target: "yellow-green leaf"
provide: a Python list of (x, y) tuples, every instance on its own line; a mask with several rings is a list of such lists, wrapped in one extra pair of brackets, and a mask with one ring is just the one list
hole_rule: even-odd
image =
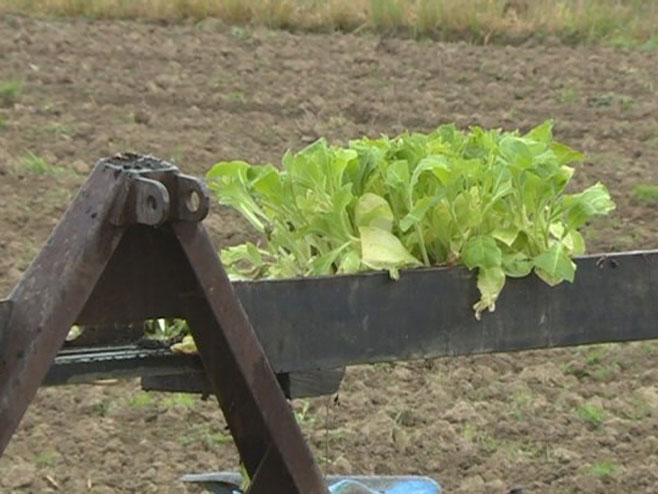
[(481, 298), (473, 307), (475, 311), (475, 315), (478, 320), (481, 318), (481, 313), (485, 310), (494, 311), (498, 297), (505, 283), (505, 274), (501, 268), (496, 267), (488, 269), (479, 269), (478, 273), (477, 284)]
[(566, 253), (563, 245), (559, 243), (555, 243), (552, 247), (535, 258), (534, 263), (538, 276), (552, 286), (565, 280), (573, 282), (575, 274), (576, 266)]
[(394, 219), (393, 213), (386, 199), (374, 193), (366, 193), (359, 198), (355, 207), (355, 222), (358, 227), (365, 226), (376, 227), (391, 232)]
[(494, 239), (498, 240), (507, 246), (511, 246), (515, 241), (518, 236), (519, 232), (519, 228), (515, 226), (509, 226), (507, 227), (501, 227), (493, 231), (491, 235)]
[(362, 255), (362, 263), (368, 267), (375, 270), (398, 268), (408, 266), (422, 266), (421, 262), (411, 255), (396, 236), (389, 232), (380, 228), (372, 227), (359, 227)]
[(477, 267), (484, 268), (493, 268), (501, 266), (502, 256), (502, 252), (492, 237), (484, 235), (478, 235), (469, 238), (464, 245), (461, 254), (464, 265), (470, 269)]

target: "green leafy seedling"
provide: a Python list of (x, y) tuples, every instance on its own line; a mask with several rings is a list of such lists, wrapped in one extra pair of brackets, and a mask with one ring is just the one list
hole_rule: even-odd
[(35, 460), (35, 464), (37, 468), (42, 469), (52, 465), (56, 457), (56, 453), (52, 450), (45, 450), (37, 455)]
[(246, 101), (246, 97), (243, 91), (233, 91), (227, 95), (227, 98), (232, 101), (241, 102), (241, 103)]
[(152, 403), (151, 395), (144, 391), (140, 391), (132, 396), (129, 402), (131, 406), (136, 407), (144, 407)]
[(658, 202), (658, 186), (651, 184), (638, 184), (633, 187), (631, 194), (634, 199), (640, 202), (647, 203), (653, 203)]
[(315, 423), (316, 419), (310, 411), (311, 404), (309, 400), (304, 400), (300, 409), (299, 409), (294, 412), (295, 418), (297, 422), (300, 426), (308, 425), (312, 425)]
[(592, 348), (585, 352), (585, 362), (589, 365), (595, 365), (600, 363), (608, 353), (608, 347), (604, 346), (598, 346)]
[(17, 81), (5, 81), (0, 83), (0, 100), (3, 104), (8, 105), (12, 104), (17, 101), (21, 94), (22, 90), (22, 86), (21, 82)]
[(210, 432), (206, 435), (204, 439), (209, 447), (217, 446), (218, 445), (227, 444), (232, 442), (232, 437), (228, 434), (219, 431), (217, 432)]
[(262, 238), (258, 244), (249, 242), (222, 250), (221, 257), (231, 279), (282, 278), (325, 276), (371, 270), (387, 271), (394, 280), (403, 268), (462, 265), (476, 272), (480, 298), (473, 306), (477, 319), (486, 311), (492, 311), (508, 277), (523, 277), (533, 273), (550, 285), (573, 281), (577, 271), (571, 257), (585, 253), (585, 242), (579, 230), (595, 217), (608, 214), (615, 206), (605, 186), (599, 182), (578, 193), (565, 192), (574, 172), (573, 163), (585, 160), (582, 154), (553, 139), (553, 121), (547, 121), (524, 134), (474, 126), (465, 131), (446, 123), (428, 134), (406, 132), (394, 137), (364, 138), (353, 140), (345, 147), (329, 145), (323, 137), (298, 152), (286, 151), (279, 167), (269, 164), (254, 165), (239, 160), (217, 162), (206, 175), (210, 189), (217, 194), (220, 203), (238, 210)]
[(596, 462), (588, 466), (585, 470), (587, 474), (597, 477), (613, 477), (621, 472), (624, 469), (620, 466), (607, 459), (605, 459)]
[(193, 408), (196, 403), (195, 397), (193, 395), (182, 393), (174, 393), (174, 394), (164, 399), (162, 402), (163, 405), (168, 408), (172, 407), (189, 408)]
[(572, 103), (576, 100), (578, 96), (578, 92), (576, 88), (572, 87), (566, 87), (559, 91), (558, 101), (563, 104), (567, 104)]
[(22, 171), (31, 173), (37, 175), (55, 175), (59, 173), (60, 169), (49, 163), (42, 157), (37, 155), (30, 151), (27, 151), (26, 154), (21, 157), (14, 167), (17, 171)]
[(606, 413), (604, 409), (597, 405), (592, 403), (586, 403), (581, 405), (576, 409), (576, 413), (579, 418), (594, 428), (598, 428), (606, 418)]

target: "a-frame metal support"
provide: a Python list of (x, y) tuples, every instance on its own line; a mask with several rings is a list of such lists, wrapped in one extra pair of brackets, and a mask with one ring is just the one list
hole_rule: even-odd
[(201, 222), (208, 210), (208, 196), (204, 184), (197, 179), (180, 174), (174, 166), (150, 157), (124, 153), (99, 162), (31, 265), (5, 301), (0, 302), (0, 450), (2, 454), (73, 324), (100, 324), (139, 321), (156, 317), (182, 317), (188, 321), (210, 383), (217, 397), (246, 469), (252, 480), (249, 492), (253, 494), (312, 494), (327, 493), (322, 476), (257, 338)]

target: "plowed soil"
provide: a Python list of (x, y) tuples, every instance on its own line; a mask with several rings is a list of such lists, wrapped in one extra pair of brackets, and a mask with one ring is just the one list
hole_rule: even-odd
[[(304, 35), (226, 27), (212, 20), (195, 25), (162, 26), (151, 24), (9, 17), (0, 20), (0, 82), (19, 81), (23, 90), (0, 93), (0, 294), (9, 293), (97, 159), (120, 151), (135, 150), (174, 161), (188, 174), (202, 175), (216, 160), (233, 158), (275, 162), (287, 148), (299, 148), (322, 135), (337, 143), (359, 135), (395, 134), (405, 129), (428, 131), (444, 121), (523, 130), (552, 117), (557, 138), (587, 153), (589, 160), (577, 167), (575, 185), (584, 186), (600, 180), (608, 185), (619, 208), (615, 214), (588, 227), (585, 233), (591, 252), (645, 248), (658, 245), (657, 198), (637, 195), (636, 185), (658, 184), (658, 65), (655, 51), (565, 46), (555, 42), (517, 46), (477, 46), (350, 35)], [(448, 492), (504, 493), (517, 486), (527, 493), (586, 492), (658, 492), (658, 344), (634, 343), (348, 369), (339, 396), (294, 403), (323, 469), (331, 473), (423, 474), (436, 478)], [(216, 404), (191, 396), (142, 393), (137, 382), (41, 389), (0, 463), (1, 492), (195, 492), (176, 480), (184, 472), (237, 468), (239, 461)], [(206, 222), (218, 246), (237, 242), (249, 235), (244, 223), (229, 211), (215, 207)]]

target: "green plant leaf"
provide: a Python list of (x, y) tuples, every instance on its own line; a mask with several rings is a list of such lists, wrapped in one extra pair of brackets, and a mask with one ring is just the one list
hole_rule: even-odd
[(530, 274), (534, 265), (532, 260), (526, 253), (519, 252), (510, 253), (504, 254), (502, 258), (502, 266), (504, 273), (508, 276), (517, 278), (524, 277)]
[(283, 194), (280, 173), (276, 168), (270, 165), (269, 165), (258, 168), (252, 168), (252, 170), (258, 170), (259, 172), (256, 178), (252, 182), (253, 189), (267, 198), (272, 201), (279, 202), (281, 201)]
[(221, 260), (232, 279), (246, 279), (258, 277), (260, 273), (265, 267), (263, 256), (264, 252), (260, 251), (252, 242), (247, 243), (223, 249), (220, 254)]
[(393, 213), (386, 199), (378, 195), (371, 193), (366, 193), (358, 199), (354, 213), (356, 227), (364, 226), (368, 226), (380, 228), (387, 231), (392, 231), (394, 218)]
[(377, 270), (384, 269), (395, 269), (408, 266), (422, 266), (421, 262), (411, 255), (396, 236), (385, 230), (373, 227), (359, 227), (362, 255), (362, 263), (369, 268)]
[(512, 136), (507, 136), (500, 141), (500, 152), (509, 162), (513, 166), (524, 169), (528, 168), (532, 165), (533, 159), (533, 155), (530, 150), (527, 143), (523, 139)]
[(353, 249), (346, 252), (342, 257), (338, 266), (337, 273), (342, 274), (357, 273), (361, 268), (361, 254), (357, 249)]
[(219, 162), (212, 166), (206, 174), (206, 179), (211, 180), (223, 177), (237, 177), (244, 178), (251, 167), (247, 162), (237, 160), (239, 161), (231, 161)]
[(351, 244), (349, 242), (323, 255), (314, 258), (311, 264), (311, 268), (308, 275), (319, 276), (330, 275), (337, 271), (332, 268), (332, 267), (342, 252), (346, 250)]
[(563, 238), (565, 234), (565, 226), (561, 221), (557, 221), (550, 224), (549, 228), (549, 232), (554, 238), (559, 240)]
[(505, 284), (505, 274), (500, 267), (495, 267), (486, 269), (482, 268), (478, 270), (477, 284), (481, 297), (479, 301), (473, 306), (476, 318), (479, 320), (483, 311), (488, 310), (492, 313), (495, 309), (497, 299)]
[(455, 178), (455, 174), (450, 168), (448, 160), (443, 156), (429, 156), (429, 157), (422, 159), (414, 169), (411, 179), (411, 187), (414, 187), (418, 182), (422, 174), (426, 172), (431, 172), (442, 184), (447, 185)]
[(469, 270), (477, 267), (485, 269), (499, 267), (501, 266), (502, 258), (502, 251), (497, 245), (495, 240), (490, 236), (482, 235), (478, 235), (469, 238), (466, 242), (461, 253), (461, 257), (464, 264)]
[(217, 192), (220, 203), (225, 205), (232, 206), (242, 213), (249, 222), (257, 229), (262, 232), (266, 229), (262, 220), (267, 217), (258, 205), (252, 196), (247, 183), (247, 174), (250, 169), (250, 165), (242, 161), (232, 161), (230, 162), (220, 162), (216, 164), (210, 169), (206, 175), (209, 187), (213, 190)]
[(455, 221), (461, 231), (465, 231), (478, 225), (482, 222), (482, 218), (483, 206), (480, 199), (479, 189), (475, 188), (471, 188), (458, 193), (453, 202), (453, 209), (455, 217)]
[(404, 160), (398, 160), (389, 164), (386, 170), (386, 184), (395, 188), (400, 187), (405, 189), (409, 186), (410, 176), (408, 163)]
[(599, 183), (573, 195), (564, 193), (574, 173), (573, 162), (583, 159), (580, 153), (553, 139), (553, 121), (545, 121), (522, 136), (518, 133), (474, 126), (462, 131), (453, 124), (445, 124), (430, 133), (405, 132), (395, 137), (359, 138), (342, 147), (330, 145), (322, 138), (296, 152), (286, 151), (278, 168), (270, 164), (252, 165), (240, 160), (216, 163), (207, 173), (208, 186), (220, 203), (237, 209), (261, 235), (258, 244), (246, 244), (222, 250), (221, 257), (231, 278), (271, 278), (343, 274), (369, 269), (387, 270), (392, 278), (399, 276), (399, 269), (423, 265), (465, 265), (470, 269), (478, 269), (478, 283), (482, 297), (475, 309), (479, 317), (484, 310), (493, 309), (505, 277), (523, 277), (533, 271), (550, 285), (574, 278), (575, 267), (570, 257), (585, 252), (584, 240), (578, 229), (595, 216), (609, 213), (615, 207), (605, 187)]
[(530, 130), (524, 137), (547, 144), (552, 140), (552, 129), (554, 124), (553, 120), (548, 120)]
[(581, 234), (576, 230), (572, 230), (566, 235), (562, 238), (562, 243), (568, 251), (570, 255), (574, 255), (576, 256), (581, 255), (585, 253), (585, 243), (583, 238)]
[(557, 284), (565, 280), (573, 282), (575, 274), (576, 266), (574, 262), (569, 258), (562, 244), (556, 242), (550, 249), (535, 257), (533, 261), (536, 273), (545, 281), (552, 286)]
[(585, 160), (585, 156), (581, 153), (562, 143), (554, 141), (550, 143), (550, 149), (552, 150), (556, 157), (560, 165), (566, 165), (570, 163), (577, 162), (581, 162)]
[(564, 197), (563, 204), (566, 214), (567, 227), (570, 229), (575, 229), (582, 226), (593, 216), (606, 214), (615, 209), (615, 204), (611, 199), (609, 193), (603, 184), (598, 183), (579, 193)]
[(510, 246), (514, 243), (517, 238), (520, 231), (518, 227), (514, 226), (508, 226), (506, 227), (500, 227), (491, 232), (491, 236), (495, 239), (499, 241), (508, 246)]
[(440, 200), (440, 196), (433, 196), (429, 197), (424, 197), (417, 201), (411, 211), (400, 221), (399, 226), (402, 232), (406, 232), (413, 226), (420, 223), (424, 218), (425, 214), (432, 208), (436, 206)]

